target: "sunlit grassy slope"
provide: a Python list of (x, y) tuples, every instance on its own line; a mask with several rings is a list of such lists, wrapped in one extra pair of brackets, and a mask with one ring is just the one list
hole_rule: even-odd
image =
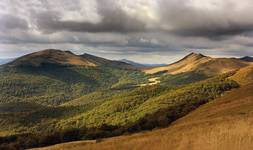
[(142, 149), (149, 150), (165, 150), (165, 149), (182, 150), (249, 150), (253, 149), (253, 125), (252, 127), (253, 121), (253, 83), (227, 93), (226, 95), (202, 106), (189, 114), (173, 123), (170, 127), (164, 129), (160, 129), (148, 132), (140, 133), (132, 135), (111, 138), (94, 141), (82, 141), (57, 145), (40, 149), (45, 150), (54, 150), (58, 149), (67, 150), (77, 150), (81, 149), (94, 150), (119, 150), (117, 149), (126, 150), (133, 149), (138, 150)]
[(253, 65), (250, 66), (242, 68), (235, 73), (231, 78), (232, 79), (243, 85), (246, 85), (253, 82)]
[(208, 76), (212, 75), (216, 75), (229, 72), (232, 71), (242, 68), (251, 64), (250, 62), (244, 61), (239, 59), (231, 58), (214, 58), (195, 53), (191, 53), (182, 59), (177, 62), (174, 63), (166, 66), (149, 68), (142, 70), (145, 72), (151, 74), (153, 74), (161, 72), (165, 72), (169, 74), (177, 74), (182, 73), (195, 71), (200, 72)]

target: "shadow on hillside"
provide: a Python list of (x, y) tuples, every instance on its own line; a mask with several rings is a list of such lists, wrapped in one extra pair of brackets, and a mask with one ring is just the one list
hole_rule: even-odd
[(24, 66), (16, 68), (17, 70), (25, 73), (37, 74), (46, 76), (53, 79), (58, 80), (62, 82), (69, 83), (73, 83), (84, 82), (92, 84), (97, 84), (95, 80), (90, 77), (84, 75), (77, 72), (72, 69), (71, 70), (71, 66), (65, 66), (54, 64), (42, 64), (42, 65), (38, 67), (28, 66)]

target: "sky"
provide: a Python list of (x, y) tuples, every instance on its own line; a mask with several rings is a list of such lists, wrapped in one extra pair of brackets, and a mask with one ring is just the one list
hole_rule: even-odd
[(70, 50), (78, 54), (87, 53), (115, 60), (124, 58), (145, 63), (170, 63), (178, 59), (191, 52), (195, 52), (217, 57), (230, 57), (253, 56), (253, 0), (0, 0), (0, 58), (17, 57), (32, 52), (50, 48), (66, 50)]

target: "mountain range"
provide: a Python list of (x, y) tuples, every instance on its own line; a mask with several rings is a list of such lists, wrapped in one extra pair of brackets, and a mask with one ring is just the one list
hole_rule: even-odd
[(244, 56), (246, 57), (239, 58), (244, 61), (253, 62), (253, 58), (249, 56)]
[(129, 64), (130, 64), (138, 68), (142, 68), (155, 67), (164, 66), (167, 64), (148, 64), (140, 63), (126, 59), (120, 59), (122, 60), (118, 60)]
[[(120, 61), (115, 61), (87, 54), (77, 55), (69, 51), (64, 51), (53, 49), (48, 49), (26, 55), (0, 66), (0, 149), (22, 149), (46, 146), (66, 142), (81, 140), (89, 141), (77, 142), (50, 147), (44, 149), (77, 149), (81, 147), (89, 149), (116, 149), (128, 149), (132, 146), (136, 149), (147, 146), (145, 149), (165, 149), (169, 148), (178, 149), (193, 149), (199, 145), (203, 146), (207, 144), (203, 139), (214, 139), (218, 141), (224, 133), (226, 139), (221, 144), (223, 149), (245, 147), (253, 137), (245, 132), (238, 126), (230, 126), (232, 121), (251, 129), (250, 122), (242, 121), (250, 118), (250, 101), (252, 97), (253, 65), (249, 59), (223, 58), (214, 58), (196, 53), (191, 53), (175, 63), (163, 66), (149, 67), (124, 60)], [(238, 129), (241, 139), (246, 137), (247, 141), (234, 144), (239, 138), (228, 133), (237, 133), (232, 128)], [(141, 132), (133, 135), (124, 136), (124, 134), (136, 133)], [(146, 131), (157, 128), (165, 128), (153, 131)], [(120, 136), (113, 138), (106, 137)], [(221, 128), (224, 132), (217, 129)], [(231, 117), (235, 114), (235, 118)]]

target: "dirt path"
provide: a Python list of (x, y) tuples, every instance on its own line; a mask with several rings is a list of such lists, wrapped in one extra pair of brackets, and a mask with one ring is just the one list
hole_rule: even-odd
[(141, 84), (140, 86), (144, 86), (153, 85), (159, 84), (161, 81), (160, 82), (159, 77), (152, 77), (154, 78), (149, 78), (148, 80), (149, 82), (145, 84)]

